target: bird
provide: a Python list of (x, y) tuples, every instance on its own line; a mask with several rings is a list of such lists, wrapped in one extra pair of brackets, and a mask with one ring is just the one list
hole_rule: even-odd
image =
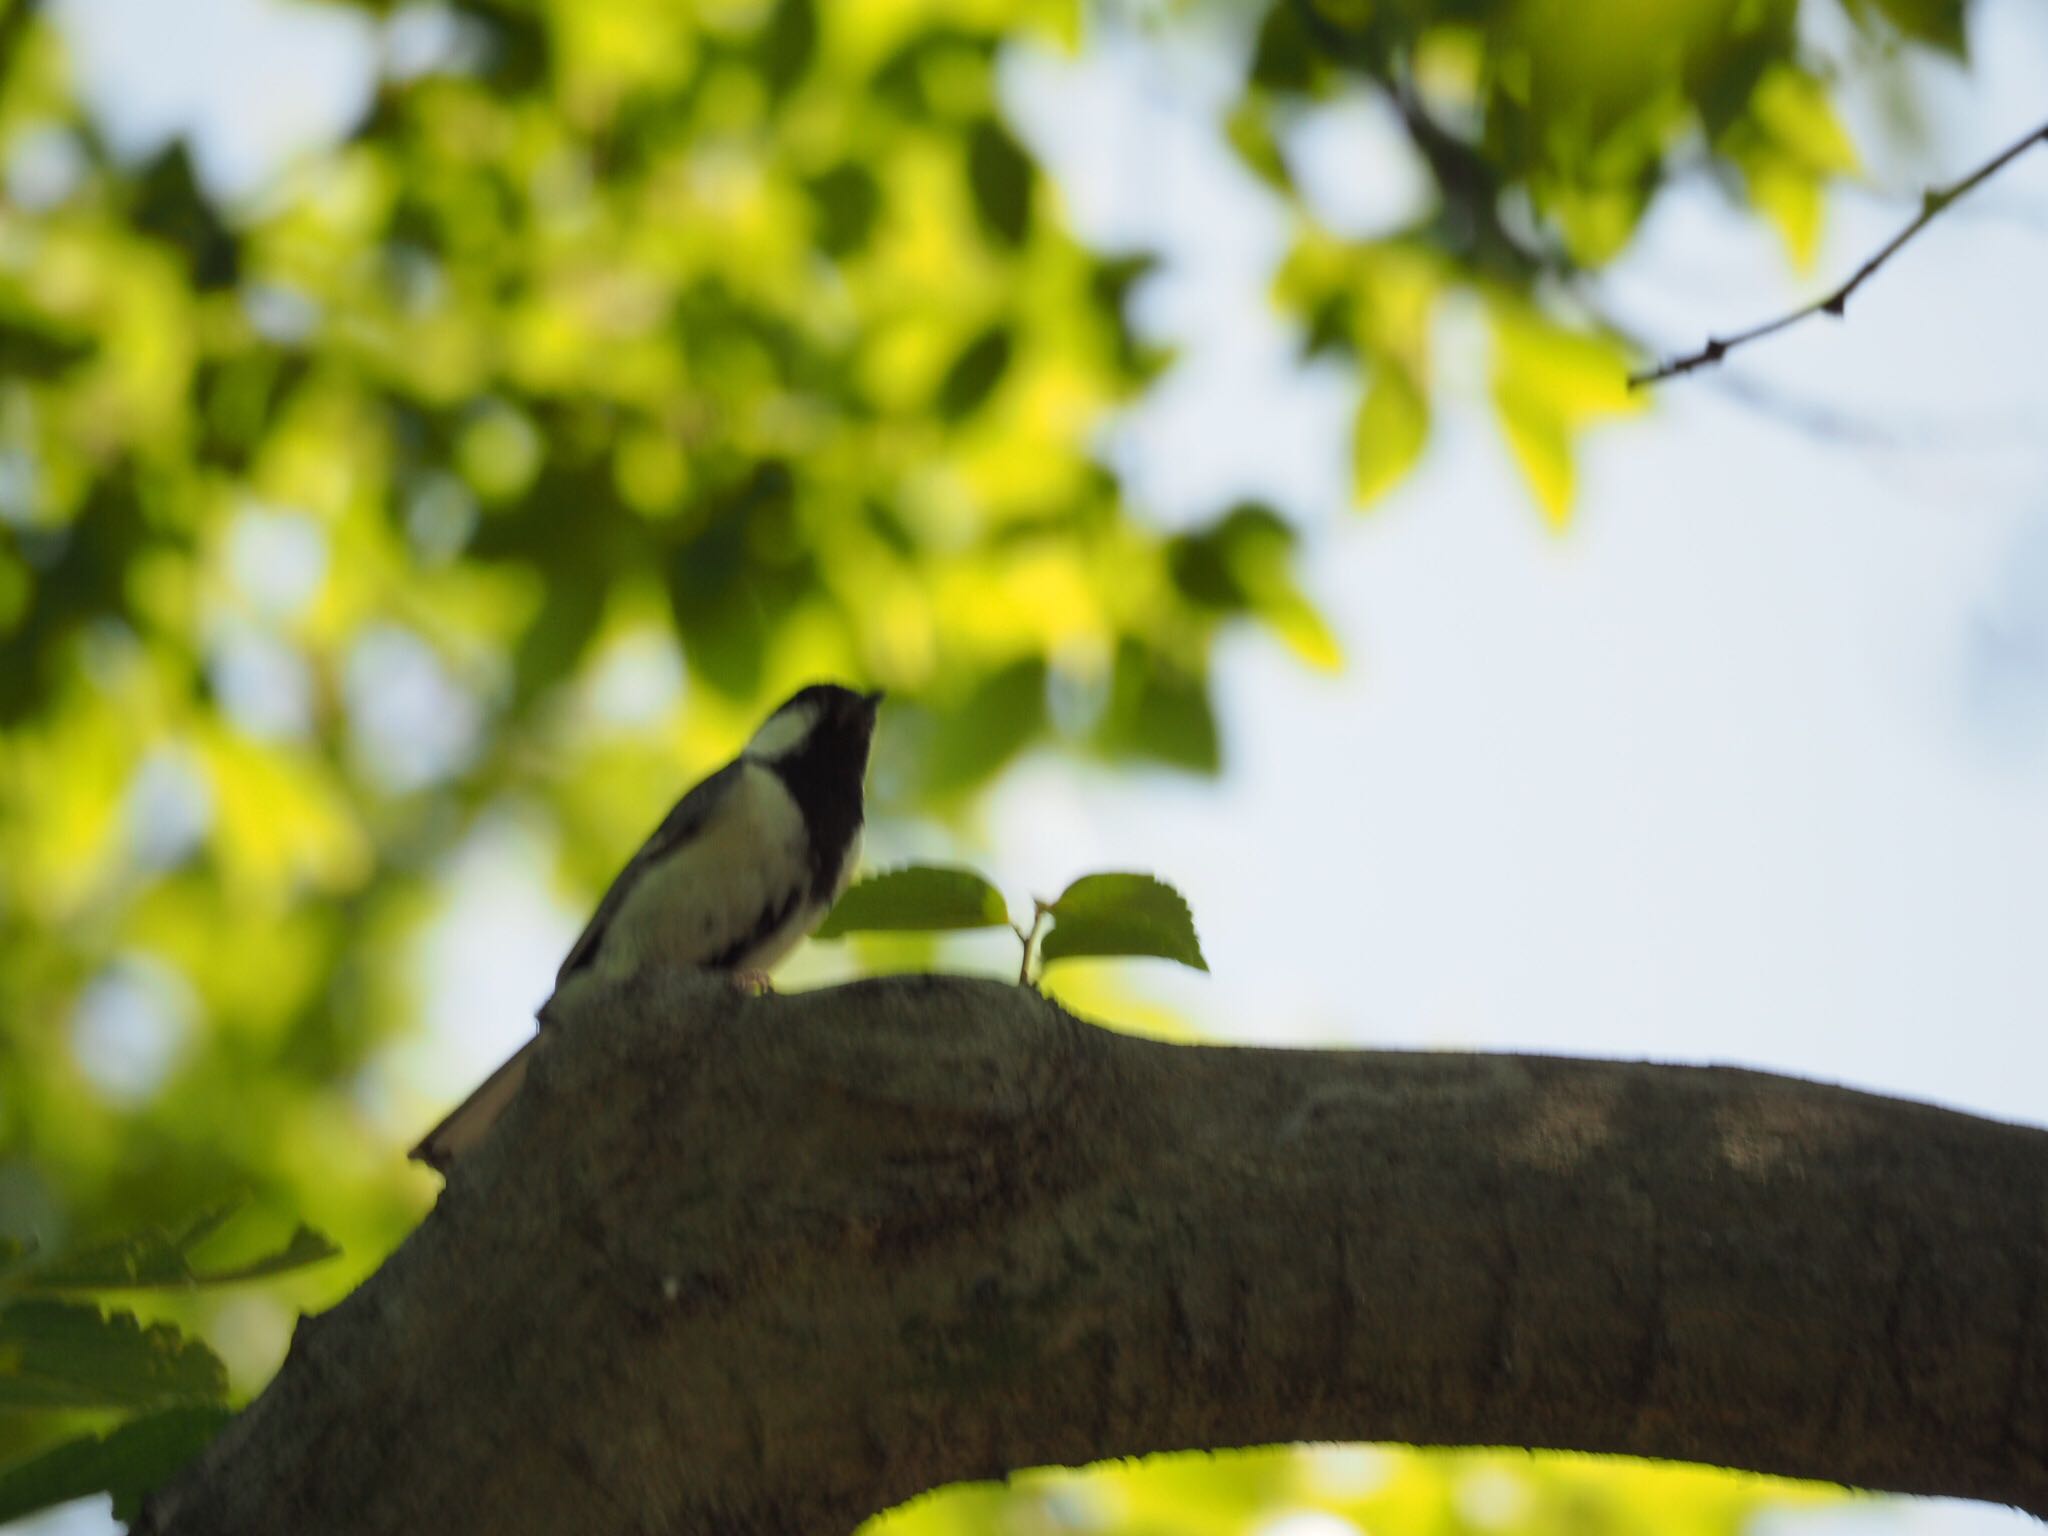
[[(584, 974), (620, 979), (649, 966), (729, 972), (740, 984), (758, 981), (819, 924), (850, 881), (857, 865), (864, 824), (864, 781), (881, 694), (822, 682), (801, 688), (772, 713), (733, 760), (686, 791), (614, 879), (557, 972), (556, 989)], [(546, 1036), (538, 1033), (420, 1141), (408, 1156), (443, 1171), (484, 1137), (524, 1082), (530, 1054)]]

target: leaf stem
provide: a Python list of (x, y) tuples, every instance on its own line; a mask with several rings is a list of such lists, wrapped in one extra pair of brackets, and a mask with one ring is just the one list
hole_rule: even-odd
[(1046, 918), (1051, 914), (1052, 906), (1041, 899), (1033, 897), (1034, 917), (1028, 933), (1013, 926), (1013, 931), (1017, 932), (1023, 947), (1018, 980), (1018, 986), (1032, 985), (1031, 967), (1035, 949)]

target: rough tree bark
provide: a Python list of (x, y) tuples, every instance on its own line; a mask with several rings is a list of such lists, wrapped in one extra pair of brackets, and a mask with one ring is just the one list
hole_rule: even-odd
[(198, 1462), (151, 1501), (137, 1529), (154, 1533), (845, 1532), (870, 1513), (949, 1481), (1167, 1449), (1326, 1439), (1547, 1446), (1675, 1458), (2048, 1510), (2048, 1133), (1752, 1072), (1542, 1058), (1176, 1047), (1092, 1028), (1025, 989), (957, 978), (903, 977), (801, 996), (742, 1000), (715, 980), (668, 977), (560, 994), (526, 1091), (488, 1143), (460, 1164), (433, 1214), (354, 1296), (301, 1327), (276, 1381)]

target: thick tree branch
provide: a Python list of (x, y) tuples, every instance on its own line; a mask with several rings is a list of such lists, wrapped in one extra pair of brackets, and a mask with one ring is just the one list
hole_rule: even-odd
[(1796, 310), (1727, 337), (1709, 338), (1703, 348), (1628, 377), (1632, 390), (1720, 363), (1730, 351), (1785, 329), (1821, 312), (1841, 319), (1849, 298), (1903, 247), (1952, 204), (1985, 181), (2036, 143), (2048, 143), (2048, 123), (2042, 124), (1954, 184), (1925, 191), (1919, 213), (1900, 232), (1861, 265), (1848, 280), (1828, 294)]
[(1317, 1439), (1552, 1446), (1677, 1458), (2048, 1510), (2048, 1133), (1752, 1072), (1537, 1058), (1188, 1048), (1117, 1035), (1083, 1024), (1025, 989), (963, 979), (897, 978), (796, 997), (741, 999), (717, 981), (669, 976), (618, 987), (579, 981), (558, 998), (526, 1089), (490, 1141), (458, 1165), (437, 1209), (367, 1284), (300, 1330), (278, 1378), (200, 1461), (152, 1500), (138, 1528), (153, 1533), (837, 1532), (931, 1485), (1165, 1449)]

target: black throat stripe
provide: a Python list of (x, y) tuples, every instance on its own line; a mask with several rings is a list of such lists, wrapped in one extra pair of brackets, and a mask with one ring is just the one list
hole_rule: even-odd
[(853, 838), (864, 824), (862, 781), (866, 751), (848, 752), (848, 744), (822, 731), (804, 750), (773, 762), (771, 766), (791, 794), (805, 822), (809, 847), (810, 894), (817, 901), (829, 901)]

